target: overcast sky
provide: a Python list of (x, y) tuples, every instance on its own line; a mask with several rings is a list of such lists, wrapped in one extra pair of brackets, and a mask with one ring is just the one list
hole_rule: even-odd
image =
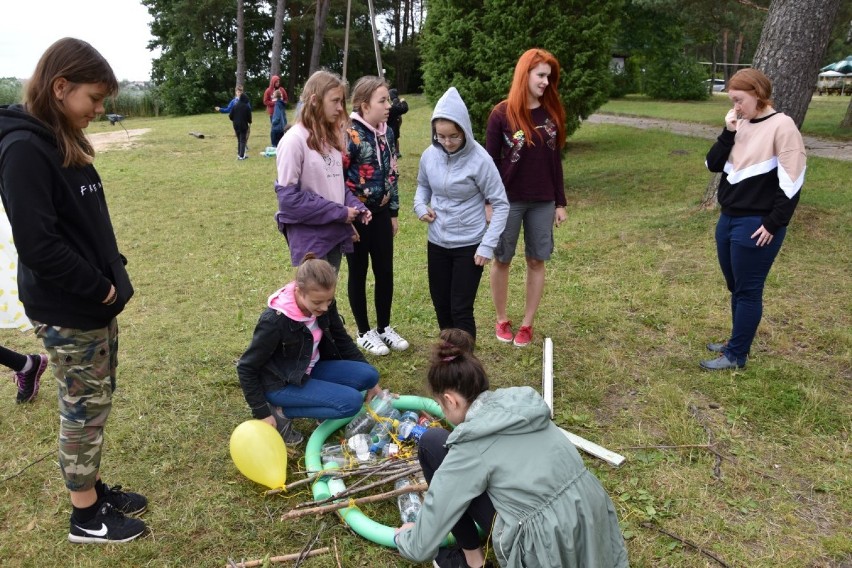
[(94, 46), (107, 59), (119, 80), (149, 80), (152, 59), (156, 54), (146, 50), (147, 43), (152, 39), (148, 25), (151, 19), (146, 9), (139, 0), (13, 0), (4, 4), (0, 14), (0, 77), (28, 78), (32, 73), (38, 60), (45, 49), (58, 39), (69, 36), (85, 40)]

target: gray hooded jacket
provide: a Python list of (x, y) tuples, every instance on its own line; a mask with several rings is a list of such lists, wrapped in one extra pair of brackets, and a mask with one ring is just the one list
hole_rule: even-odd
[(549, 407), (531, 387), (515, 387), (484, 392), (470, 407), (464, 420), (450, 435), (447, 441), (449, 452), (435, 474), (414, 527), (400, 532), (395, 540), (403, 557), (418, 561), (434, 558), (440, 543), (463, 513), (472, 499), (487, 491), (497, 513), (492, 532), (494, 552), (501, 567), (516, 568), (628, 568), (627, 554), (612, 502), (595, 476), (586, 469), (577, 451), (550, 418)]
[[(465, 104), (455, 87), (450, 87), (437, 102), (432, 117), (432, 144), (423, 153), (420, 161), (414, 205), (414, 210), (418, 218), (427, 213), (430, 206), (435, 213), (436, 219), (428, 225), (428, 241), (443, 248), (457, 248), (478, 245), (476, 255), (490, 259), (504, 229), (509, 209), (509, 204), (501, 178), (492, 158), (474, 138), (470, 118)], [(435, 139), (435, 119), (445, 119), (454, 122), (464, 132), (465, 140), (464, 145), (451, 155)], [(485, 221), (485, 204), (486, 200), (493, 206), (493, 213), (490, 224)]]

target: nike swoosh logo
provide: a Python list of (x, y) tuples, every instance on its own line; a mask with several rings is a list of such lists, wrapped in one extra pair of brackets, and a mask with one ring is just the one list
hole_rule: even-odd
[(92, 536), (96, 536), (100, 537), (106, 535), (108, 531), (107, 526), (102, 522), (101, 528), (97, 530), (92, 530), (86, 529), (77, 525), (78, 529)]

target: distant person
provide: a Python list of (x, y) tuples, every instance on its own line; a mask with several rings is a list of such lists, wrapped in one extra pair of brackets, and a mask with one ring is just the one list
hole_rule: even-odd
[[(428, 224), (427, 260), (429, 289), (440, 329), (461, 328), (475, 339), (477, 333), (474, 315), (474, 306), (484, 266), (493, 258), (493, 251), (505, 226), (509, 205), (499, 172), (485, 149), (475, 141), (467, 107), (456, 89), (452, 86), (436, 103), (432, 116), (432, 144), (423, 152), (420, 162), (413, 208), (420, 220)], [(489, 223), (486, 219), (486, 201), (492, 205), (493, 213)]]
[(397, 159), (401, 157), (400, 147), (401, 125), (403, 121), (402, 115), (407, 113), (409, 109), (408, 104), (404, 98), (400, 98), (397, 89), (393, 88), (389, 90), (391, 102), (391, 106), (388, 117), (388, 126), (393, 131), (395, 143), (395, 151)]
[(239, 101), (234, 106), (229, 114), (237, 139), (238, 160), (244, 160), (248, 157), (246, 148), (248, 131), (252, 122), (252, 113), (248, 97), (244, 92), (239, 96)]
[[(399, 201), (393, 134), (386, 124), (390, 105), (387, 83), (381, 77), (367, 76), (359, 79), (353, 88), (351, 121), (347, 133), (347, 152), (344, 158), (344, 171), (347, 188), (371, 211), (372, 219), (369, 225), (358, 222), (353, 223), (358, 234), (353, 251), (346, 254), (349, 271), (348, 298), (359, 333), (356, 340), (359, 346), (374, 355), (387, 355), (391, 349), (401, 351), (409, 348), (409, 343), (390, 325), (394, 288), (393, 259), (395, 238), (399, 229), (398, 217)], [(373, 295), (377, 325), (374, 329), (370, 324), (367, 306), (367, 274), (371, 264), (375, 282)]]
[(40, 354), (28, 355), (21, 354), (0, 345), (0, 365), (6, 366), (14, 372), (13, 379), (17, 388), (16, 402), (20, 404), (32, 401), (38, 393), (40, 388), (40, 379), (46, 368), (48, 361), (47, 355)]
[[(243, 94), (244, 90), (242, 85), (237, 85), (235, 89), (235, 96), (227, 105), (223, 107), (215, 106), (214, 109), (218, 112), (225, 114), (230, 114), (230, 112), (233, 108), (239, 101), (241, 95)], [(248, 151), (248, 140), (250, 137), (250, 132), (251, 126), (249, 123), (246, 135), (246, 151)], [(251, 109), (251, 104), (249, 99), (249, 109)]]
[(242, 95), (244, 90), (242, 85), (237, 85), (235, 89), (235, 97), (229, 101), (227, 105), (222, 107), (216, 106), (213, 108), (218, 112), (225, 114), (229, 114), (232, 109), (239, 101), (240, 95)]
[(727, 341), (707, 344), (707, 348), (719, 356), (714, 359), (701, 361), (700, 366), (707, 370), (725, 370), (745, 367), (753, 340), (762, 317), (764, 284), (785, 237), (786, 230), (798, 203), (806, 169), (806, 152), (800, 132), (791, 118), (772, 107), (772, 84), (761, 71), (748, 67), (735, 73), (728, 82), (728, 95), (734, 106), (725, 116), (725, 128), (706, 156), (706, 165), (710, 171), (722, 173), (718, 194), (721, 213), (715, 232), (718, 260), (731, 297), (732, 329)]
[(257, 323), (250, 345), (238, 361), (237, 370), (241, 387), (254, 418), (266, 421), (278, 430), (286, 444), (295, 445), (303, 441), (303, 435), (292, 427), (292, 418), (309, 418), (321, 420), (353, 417), (361, 408), (366, 390), (368, 400), (380, 391), (378, 370), (367, 362), (346, 331), (339, 317), (330, 313), (336, 289), (337, 272), (329, 263), (308, 254), (298, 268), (294, 280), (271, 295)]
[(110, 415), (117, 378), (119, 332), (116, 318), (135, 293), (117, 244), (101, 179), (93, 165), (94, 150), (84, 131), (96, 115), (104, 113), (104, 100), (117, 94), (119, 86), (110, 64), (91, 45), (78, 39), (64, 38), (51, 45), (40, 58), (24, 92), (24, 104), (0, 107), (0, 188), (19, 256), (18, 279), (20, 298), (37, 336), (43, 341), (56, 381), (59, 403), (59, 464), (72, 505), (68, 538), (73, 543), (128, 542), (145, 532), (145, 522), (131, 516), (147, 509), (147, 499), (140, 494), (123, 491), (120, 486), (108, 486), (101, 481), (102, 451), (105, 423)]
[[(496, 339), (522, 347), (532, 343), (534, 319), (543, 294), (545, 282), (545, 262), (550, 259), (554, 249), (553, 226), (559, 227), (567, 218), (561, 151), (566, 142), (565, 113), (558, 92), (560, 69), (558, 61), (550, 52), (540, 49), (530, 49), (521, 56), (515, 67), (512, 83), (507, 99), (495, 106), (487, 122), (486, 147), (501, 174), (510, 204), (510, 211), (506, 226), (495, 252), (495, 260), (490, 273), (492, 296), (496, 313)], [(507, 313), (510, 268), (522, 227), (524, 232), (526, 275), (524, 315), (516, 334)]]
[[(403, 524), (393, 537), (401, 555), (417, 563), (434, 559), (433, 565), (439, 568), (483, 567), (487, 565), (477, 526), (492, 539), (493, 551), (501, 567), (596, 568), (628, 568), (627, 553), (613, 503), (597, 478), (586, 467), (576, 449), (550, 418), (550, 409), (540, 395), (531, 387), (516, 387), (491, 390), (485, 368), (472, 352), (473, 338), (459, 329), (442, 330), (439, 342), (433, 347), (427, 376), (428, 388), (454, 429), (452, 433), (442, 428), (428, 428), (418, 443), (418, 458), (429, 487), (416, 522)], [(438, 549), (449, 532), (455, 537), (458, 547)]]
[(271, 125), (271, 144), (273, 147), (277, 147), (278, 143), (283, 136), (287, 126), (287, 120), (285, 110), (285, 106), (280, 94), (278, 91), (273, 91), (272, 98), (276, 102)]
[(266, 107), (267, 113), (271, 123), (275, 107), (275, 103), (272, 98), (273, 91), (278, 91), (285, 106), (288, 101), (287, 91), (280, 84), (280, 77), (274, 74), (270, 79), (269, 87), (264, 91), (263, 103)]

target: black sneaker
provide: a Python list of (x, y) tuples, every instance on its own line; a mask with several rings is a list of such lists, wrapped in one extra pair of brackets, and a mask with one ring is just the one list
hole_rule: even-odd
[(32, 401), (38, 393), (40, 386), (40, 378), (46, 369), (48, 361), (47, 355), (41, 354), (37, 354), (28, 356), (32, 362), (31, 368), (26, 372), (16, 372), (13, 378), (17, 387), (17, 394), (16, 399), (17, 403), (24, 403)]
[[(440, 548), (436, 557), (433, 561), (433, 568), (472, 568), (467, 563), (462, 549), (457, 546), (452, 548)], [(494, 568), (490, 561), (484, 564), (482, 568)]]
[(118, 511), (127, 515), (137, 515), (143, 513), (147, 508), (147, 499), (140, 494), (136, 493), (123, 491), (121, 485), (116, 485), (112, 487), (104, 484), (104, 492), (102, 500), (110, 505)]
[(292, 424), (292, 420), (285, 416), (281, 407), (272, 405), (267, 403), (276, 422), (276, 429), (282, 437), (285, 443), (288, 447), (298, 445), (303, 441), (304, 437), (299, 431), (293, 428)]
[(85, 523), (76, 523), (72, 516), (70, 524), (70, 531), (68, 535), (68, 540), (73, 543), (99, 543), (128, 542), (142, 535), (146, 528), (144, 522), (138, 519), (129, 517), (118, 511), (109, 502), (104, 502), (93, 519)]

